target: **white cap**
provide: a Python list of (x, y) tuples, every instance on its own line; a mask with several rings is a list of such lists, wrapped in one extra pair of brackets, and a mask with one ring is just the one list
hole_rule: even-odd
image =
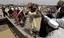
[(23, 7), (19, 7), (18, 6), (19, 10), (23, 10)]
[(7, 8), (6, 7), (5, 12), (8, 12), (9, 10), (9, 8)]
[(19, 9), (17, 8), (16, 6), (15, 10)]
[(23, 9), (23, 7), (20, 8)]
[(21, 10), (21, 7), (18, 7), (19, 10)]
[(12, 10), (15, 10), (13, 9), (15, 8), (11, 7)]

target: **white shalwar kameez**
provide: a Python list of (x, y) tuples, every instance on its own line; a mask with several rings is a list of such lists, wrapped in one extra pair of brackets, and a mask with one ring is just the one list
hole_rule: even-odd
[(59, 25), (61, 27), (57, 27), (59, 28), (55, 30), (51, 32), (50, 32), (46, 38), (64, 38), (64, 18), (60, 18), (62, 19), (55, 19), (55, 20)]

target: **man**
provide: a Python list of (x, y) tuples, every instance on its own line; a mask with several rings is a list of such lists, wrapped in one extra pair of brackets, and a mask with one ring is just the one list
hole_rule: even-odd
[(6, 17), (4, 16), (8, 14), (5, 12), (5, 6), (2, 6), (3, 16)]

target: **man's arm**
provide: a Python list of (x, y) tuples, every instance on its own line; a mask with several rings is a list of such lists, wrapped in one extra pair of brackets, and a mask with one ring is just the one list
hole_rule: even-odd
[(46, 18), (45, 22), (46, 20), (48, 24), (53, 28), (58, 28), (59, 24), (54, 20), (50, 19), (48, 16), (44, 16), (45, 20)]

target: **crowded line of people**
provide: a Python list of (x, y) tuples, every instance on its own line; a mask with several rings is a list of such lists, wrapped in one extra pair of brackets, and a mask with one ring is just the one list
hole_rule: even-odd
[(23, 27), (27, 30), (29, 30), (30, 33), (33, 34), (32, 32), (36, 33), (36, 31), (39, 31), (41, 19), (41, 15), (39, 14), (42, 12), (40, 12), (37, 4), (35, 4), (29, 3), (27, 7), (12, 7), (14, 6), (7, 7), (3, 6), (2, 9), (2, 10), (4, 17), (8, 16), (10, 19), (14, 19), (15, 20), (15, 24), (18, 26), (19, 25)]
[(24, 19), (21, 17), (24, 17), (23, 10), (22, 12), (23, 9), (20, 10), (20, 9), (16, 7), (17, 8), (10, 7), (8, 12), (6, 12), (9, 16), (10, 17), (14, 18), (16, 22), (15, 22), (18, 26), (20, 23), (21, 19)]

